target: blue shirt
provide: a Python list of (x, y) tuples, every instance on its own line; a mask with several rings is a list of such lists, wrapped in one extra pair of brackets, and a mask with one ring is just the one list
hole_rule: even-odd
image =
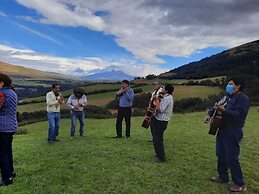
[(5, 100), (3, 105), (0, 109), (0, 132), (14, 132), (16, 131), (18, 127), (16, 111), (17, 111), (18, 99), (18, 98), (15, 92), (11, 89), (7, 87), (2, 87), (4, 88), (0, 88), (0, 93), (3, 93), (5, 97)]
[[(132, 107), (134, 98), (134, 93), (133, 89), (129, 88), (129, 90), (127, 92), (123, 93), (124, 94), (120, 97), (119, 98), (119, 107)], [(119, 92), (123, 91), (122, 87), (119, 91)]]

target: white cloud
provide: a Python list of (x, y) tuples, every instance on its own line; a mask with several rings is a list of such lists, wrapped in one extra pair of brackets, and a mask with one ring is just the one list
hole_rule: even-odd
[(15, 18), (22, 20), (28, 21), (36, 23), (38, 22), (38, 20), (30, 16), (18, 16)]
[[(83, 26), (90, 29), (95, 30), (114, 35), (118, 44), (134, 54), (138, 58), (148, 62), (157, 63), (162, 63), (165, 61), (157, 56), (159, 55), (178, 56), (188, 56), (199, 50), (209, 47), (214, 47), (218, 46), (225, 47), (231, 47), (254, 40), (259, 38), (258, 32), (259, 30), (259, 0), (222, 0), (218, 1), (214, 0), (198, 0), (194, 1), (170, 0), (140, 0), (136, 1), (128, 0), (111, 0), (107, 1), (99, 0), (31, 0), (16, 0), (21, 4), (29, 8), (36, 10), (42, 17), (39, 21), (47, 24), (54, 24), (64, 26)], [(98, 12), (106, 13), (97, 17), (95, 13)]]
[(99, 72), (100, 71), (105, 71), (118, 70), (122, 71), (127, 74), (135, 76), (145, 76), (153, 73), (158, 74), (167, 71), (167, 69), (162, 69), (156, 66), (144, 64), (137, 65), (135, 61), (130, 60), (126, 59), (121, 59), (117, 61), (113, 60), (106, 60), (101, 58), (95, 57), (88, 57), (77, 59), (66, 58), (46, 55), (38, 53), (34, 51), (27, 49), (19, 49), (4, 45), (0, 45), (0, 60), (14, 65), (18, 65), (35, 69), (51, 72), (59, 73), (68, 75), (79, 76), (84, 76)]
[(88, 27), (95, 30), (101, 31), (104, 27), (104, 23), (101, 17), (95, 16), (89, 8), (85, 7), (83, 7), (79, 4), (74, 5), (68, 1), (47, 0), (41, 1), (43, 0), (35, 0), (37, 1), (29, 0), (16, 0), (20, 3), (32, 9), (36, 9), (39, 13), (43, 15), (43, 17), (40, 21), (43, 23), (48, 24), (55, 24), (65, 26), (83, 26)]
[(4, 12), (0, 11), (0, 17), (3, 16), (1, 17), (6, 17), (7, 16)]
[(52, 37), (38, 31), (32, 29), (21, 24), (14, 22), (12, 22), (12, 23), (21, 28), (31, 33), (40, 37), (48, 40), (61, 46), (64, 46), (62, 43), (52, 38)]

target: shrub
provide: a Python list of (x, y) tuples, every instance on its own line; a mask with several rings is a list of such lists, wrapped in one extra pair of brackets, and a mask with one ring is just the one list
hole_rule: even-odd
[(19, 135), (28, 134), (28, 132), (27, 128), (18, 128), (16, 132), (15, 131), (15, 135)]
[(146, 112), (146, 109), (140, 108), (134, 108), (132, 114), (132, 116), (145, 116)]

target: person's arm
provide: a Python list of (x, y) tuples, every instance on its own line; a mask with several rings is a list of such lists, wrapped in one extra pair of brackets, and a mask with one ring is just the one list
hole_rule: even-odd
[(166, 110), (170, 103), (169, 100), (162, 99), (160, 102), (158, 97), (157, 96), (154, 102), (156, 107), (156, 109), (157, 111), (161, 113), (162, 113)]
[(116, 92), (116, 98), (120, 98), (123, 94), (123, 89), (121, 88), (122, 89), (118, 89), (120, 90)]
[(72, 104), (72, 100), (71, 96), (70, 96), (67, 102), (67, 105), (69, 109), (74, 109), (75, 108)]
[(48, 106), (52, 106), (58, 104), (59, 103), (58, 100), (52, 100), (51, 95), (51, 93), (48, 93), (46, 96), (46, 102)]
[(82, 98), (83, 100), (82, 107), (86, 106), (87, 104), (87, 99), (85, 95), (84, 94)]
[(249, 99), (247, 97), (243, 96), (241, 96), (237, 103), (235, 110), (228, 110), (223, 107), (221, 107), (220, 105), (219, 110), (223, 112), (224, 116), (232, 118), (232, 119), (237, 121), (241, 119), (242, 120), (244, 120), (248, 112), (248, 111), (250, 104)]
[(133, 89), (129, 89), (126, 93), (125, 91), (126, 98), (127, 96), (128, 101), (133, 102), (134, 98), (134, 93)]

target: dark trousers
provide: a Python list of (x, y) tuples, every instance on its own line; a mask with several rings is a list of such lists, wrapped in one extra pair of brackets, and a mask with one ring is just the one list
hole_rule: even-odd
[(223, 130), (218, 132), (216, 143), (216, 154), (218, 158), (218, 162), (217, 167), (219, 176), (222, 181), (226, 181), (226, 183), (229, 179), (228, 174), (228, 169), (230, 169), (232, 179), (235, 184), (239, 186), (243, 186), (244, 185), (243, 176), (239, 161), (240, 148), (239, 144), (243, 136), (243, 134), (242, 129), (225, 129), (227, 130), (221, 129)]
[(14, 133), (1, 132), (0, 135), (0, 165), (2, 180), (5, 182), (9, 180), (12, 176), (14, 171), (13, 162), (12, 147), (13, 135)]
[(126, 137), (130, 137), (131, 118), (131, 107), (119, 107), (117, 116), (116, 127), (117, 136), (122, 137), (122, 124), (123, 118), (125, 119), (126, 127)]
[(164, 131), (165, 131), (167, 127), (168, 121), (159, 121), (154, 116), (151, 120), (151, 121), (150, 125), (153, 136), (153, 140), (155, 152), (158, 159), (162, 161), (166, 160), (165, 159), (165, 154), (164, 150), (163, 139)]

